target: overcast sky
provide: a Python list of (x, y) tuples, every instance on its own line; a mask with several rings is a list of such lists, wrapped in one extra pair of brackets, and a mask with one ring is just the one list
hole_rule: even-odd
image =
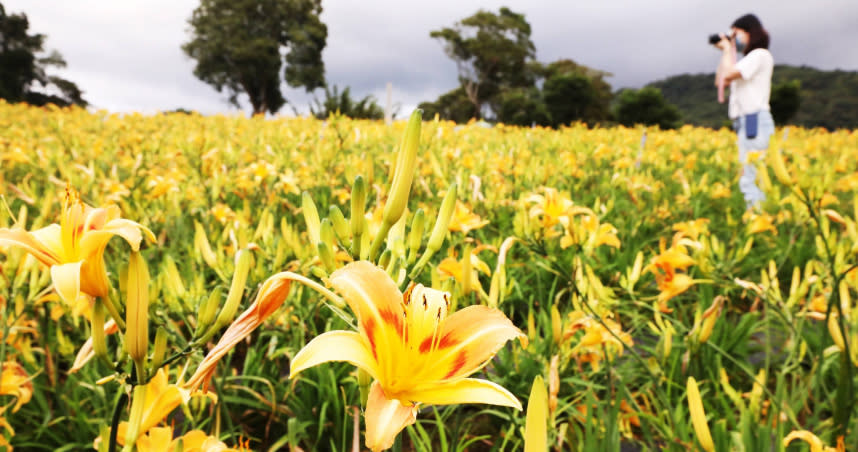
[[(713, 72), (719, 53), (705, 43), (708, 34), (726, 30), (734, 19), (747, 12), (756, 13), (772, 36), (771, 50), (777, 63), (812, 66), (822, 69), (858, 70), (858, 0), (782, 0), (750, 1), (722, 0), (692, 1), (641, 0), (491, 1), (458, 0), (400, 1), (386, 0), (324, 0), (322, 18), (329, 30), (324, 56), (327, 83), (350, 87), (354, 96), (374, 95), (383, 105), (386, 81), (394, 84), (393, 101), (403, 106), (402, 116), (421, 101), (433, 99), (456, 86), (456, 66), (444, 55), (441, 43), (429, 37), (429, 31), (450, 25), (482, 8), (495, 11), (502, 5), (524, 14), (531, 26), (538, 60), (545, 62), (565, 58), (615, 74), (607, 80), (614, 88), (635, 87), (676, 74)], [(187, 21), (199, 0), (1, 0), (8, 13), (26, 12), (31, 31), (48, 35), (46, 48), (59, 50), (69, 64), (60, 74), (77, 83), (92, 106), (121, 112), (138, 111), (147, 113), (181, 107), (207, 113), (238, 111), (226, 102), (226, 96), (193, 77), (193, 62), (183, 54), (179, 46), (188, 40)], [(312, 98), (301, 90), (285, 89), (286, 98), (303, 111)]]

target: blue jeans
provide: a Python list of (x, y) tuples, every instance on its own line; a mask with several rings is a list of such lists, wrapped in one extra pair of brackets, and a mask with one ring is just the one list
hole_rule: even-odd
[(760, 111), (758, 119), (758, 132), (756, 138), (748, 139), (745, 132), (745, 117), (741, 116), (734, 120), (734, 128), (737, 132), (738, 140), (739, 162), (742, 167), (739, 182), (739, 187), (749, 208), (765, 200), (765, 195), (756, 184), (757, 168), (753, 161), (748, 161), (749, 154), (756, 151), (758, 160), (763, 158), (769, 145), (770, 138), (774, 131), (774, 121), (769, 111)]

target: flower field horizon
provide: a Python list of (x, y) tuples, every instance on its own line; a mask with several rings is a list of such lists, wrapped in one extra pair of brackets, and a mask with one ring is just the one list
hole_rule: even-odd
[(846, 451), (858, 444), (858, 130), (778, 129), (766, 153), (754, 156), (766, 202), (749, 211), (738, 188), (739, 170), (734, 133), (726, 129), (568, 126), (558, 129), (458, 124), (415, 115), (393, 124), (335, 116), (326, 119), (114, 113), (73, 108), (39, 108), (0, 102), (0, 302), (4, 342), (0, 343), (0, 450), (193, 451), (249, 450), (542, 451), (696, 450), (715, 451)]

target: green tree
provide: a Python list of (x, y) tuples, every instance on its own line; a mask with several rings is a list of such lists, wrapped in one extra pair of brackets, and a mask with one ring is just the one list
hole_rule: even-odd
[[(46, 38), (45, 34), (28, 34), (29, 22), (25, 14), (7, 14), (4, 7), (0, 3), (0, 97), (10, 102), (25, 102), (37, 105), (44, 105), (50, 103), (62, 106), (73, 104), (86, 106), (87, 102), (82, 98), (82, 92), (74, 83), (57, 76), (49, 75), (47, 71), (49, 67), (65, 67), (66, 63), (62, 56), (56, 51), (40, 56), (44, 51), (44, 43)], [(58, 95), (38, 90), (37, 88), (59, 91)]]
[(546, 107), (541, 94), (537, 88), (534, 87), (530, 88), (515, 88), (503, 91), (499, 97), (499, 106), (497, 114), (497, 120), (502, 123), (522, 126), (541, 125), (546, 126), (551, 124), (551, 116)]
[(241, 93), (248, 95), (254, 114), (277, 111), (287, 102), (281, 91), (281, 69), (285, 66), (282, 77), (290, 87), (303, 87), (309, 92), (324, 85), (324, 65), (320, 54), (326, 45), (327, 27), (320, 20), (321, 0), (202, 0), (189, 19), (191, 38), (181, 49), (197, 63), (193, 74), (219, 91), (227, 90), (231, 104), (239, 106), (238, 98)]
[(790, 81), (777, 84), (771, 89), (770, 104), (771, 113), (776, 124), (780, 125), (784, 125), (794, 117), (800, 107), (801, 101), (800, 96), (801, 82), (797, 80)]
[(546, 78), (543, 84), (543, 96), (547, 111), (551, 114), (553, 125), (557, 126), (576, 121), (585, 121), (592, 124), (610, 119), (610, 104), (613, 97), (611, 86), (604, 79), (612, 74), (580, 65), (571, 60), (563, 59), (554, 62), (544, 67), (541, 74)]
[(615, 116), (617, 121), (623, 125), (630, 126), (637, 124), (657, 125), (664, 129), (670, 129), (678, 127), (680, 119), (680, 113), (676, 106), (668, 103), (658, 88), (646, 87), (637, 90), (626, 89), (621, 92), (617, 104)]
[(499, 93), (506, 89), (518, 87), (526, 88), (534, 85), (535, 75), (531, 69), (531, 65), (535, 60), (535, 47), (530, 37), (531, 27), (522, 14), (516, 13), (503, 6), (498, 13), (482, 10), (458, 22), (453, 26), (431, 31), (430, 36), (443, 42), (445, 53), (456, 62), (460, 84), (467, 98), (473, 106), (473, 115), (478, 118), (482, 116), (484, 107), (487, 103), (496, 113), (500, 105)]
[(351, 118), (372, 119), (382, 119), (384, 116), (384, 111), (373, 96), (369, 95), (361, 99), (356, 100), (351, 97), (350, 88), (346, 87), (340, 92), (338, 87), (334, 86), (333, 88), (325, 87), (325, 99), (322, 101), (315, 97), (313, 103), (310, 107), (311, 114), (320, 119), (324, 119), (333, 114), (338, 113)]
[(437, 115), (443, 119), (454, 121), (459, 123), (463, 123), (468, 121), (472, 118), (478, 117), (474, 104), (470, 100), (465, 92), (464, 88), (460, 86), (442, 95), (434, 102), (426, 102), (420, 103), (418, 107), (424, 111), (424, 118), (431, 118)]

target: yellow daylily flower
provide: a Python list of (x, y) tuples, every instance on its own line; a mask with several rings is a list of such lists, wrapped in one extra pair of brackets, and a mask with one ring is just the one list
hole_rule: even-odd
[[(168, 384), (168, 375), (165, 369), (161, 368), (145, 386), (145, 395), (142, 400), (132, 400), (133, 404), (142, 403), (143, 409), (138, 431), (138, 435), (143, 435), (162, 421), (182, 402), (182, 394), (178, 386)], [(117, 431), (117, 441), (124, 445), (127, 440), (126, 436), (129, 426), (129, 422), (120, 422)]]
[(451, 231), (458, 231), (467, 234), (469, 231), (481, 228), (490, 222), (487, 220), (482, 220), (480, 216), (472, 212), (467, 205), (457, 200), (456, 203), (453, 215), (448, 225), (448, 229)]
[(526, 336), (499, 310), (480, 305), (467, 307), (448, 316), (449, 294), (419, 285), (414, 286), (403, 295), (387, 273), (369, 262), (359, 261), (345, 266), (331, 274), (330, 283), (344, 298), (358, 319), (359, 331), (330, 331), (315, 338), (293, 357), (290, 378), (308, 368), (331, 361), (346, 361), (364, 370), (373, 378), (366, 409), (366, 446), (375, 451), (388, 449), (401, 429), (415, 422), (418, 404), (487, 403), (521, 409), (521, 404), (508, 390), (489, 381), (465, 377), (480, 369), (507, 341), (517, 338), (526, 345)]
[(785, 437), (782, 442), (783, 447), (787, 447), (793, 440), (798, 439), (806, 442), (810, 447), (810, 452), (838, 452), (845, 451), (845, 448), (837, 447), (837, 448), (826, 446), (816, 435), (809, 431), (805, 430), (794, 430)]
[(616, 355), (622, 354), (625, 346), (631, 347), (634, 343), (631, 335), (623, 331), (620, 324), (607, 316), (602, 317), (602, 322), (578, 309), (569, 313), (568, 318), (569, 323), (563, 334), (563, 342), (567, 341), (579, 331), (585, 331), (571, 351), (572, 355), (577, 356), (581, 362), (589, 362), (594, 370), (598, 370), (600, 361), (606, 358), (610, 360)]
[(33, 393), (33, 386), (28, 375), (21, 365), (14, 361), (5, 361), (2, 367), (2, 374), (0, 374), (0, 395), (11, 395), (17, 398), (11, 412), (16, 412), (24, 404), (30, 401)]
[[(536, 194), (532, 194), (526, 197), (524, 201), (529, 204), (534, 204), (529, 210), (529, 216), (540, 220), (543, 228), (547, 230), (559, 223), (565, 218), (568, 222), (569, 212), (574, 203), (568, 198), (558, 192), (557, 188), (547, 187), (543, 188), (544, 195)], [(547, 231), (546, 235), (551, 236)]]
[(678, 233), (695, 241), (699, 239), (700, 235), (708, 234), (708, 225), (710, 220), (706, 218), (700, 218), (698, 219), (677, 223), (672, 226), (672, 229)]
[(761, 214), (759, 215), (752, 215), (752, 216), (748, 225), (748, 233), (752, 234), (770, 231), (777, 236), (777, 230), (774, 225), (773, 221), (774, 219), (771, 215), (765, 214)]
[(56, 292), (69, 305), (74, 304), (81, 293), (95, 298), (108, 295), (109, 285), (103, 255), (109, 241), (115, 234), (125, 239), (134, 251), (138, 252), (143, 232), (151, 241), (155, 241), (154, 234), (147, 228), (133, 221), (121, 218), (119, 208), (113, 205), (97, 208), (90, 207), (81, 201), (76, 191), (67, 187), (60, 222), (31, 232), (16, 228), (0, 228), (0, 245), (15, 245), (23, 248), (36, 259), (49, 267)]

